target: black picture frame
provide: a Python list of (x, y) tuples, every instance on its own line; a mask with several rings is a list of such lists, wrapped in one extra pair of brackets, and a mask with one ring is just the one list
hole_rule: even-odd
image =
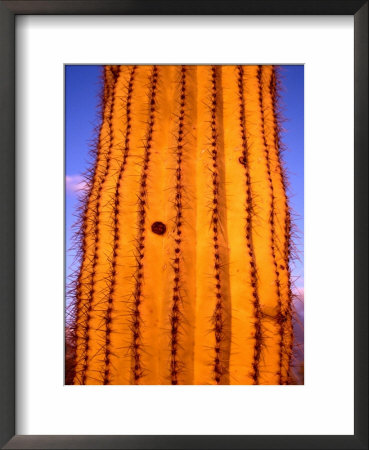
[[(0, 1), (0, 220), (0, 442), (1, 448), (14, 449), (68, 449), (93, 449), (97, 448), (122, 449), (193, 449), (223, 449), (368, 449), (368, 127), (368, 0), (188, 0), (184, 2), (176, 2), (172, 0), (69, 0), (18, 1)], [(354, 293), (355, 317), (354, 435), (303, 436), (299, 435), (271, 436), (264, 435), (210, 436), (107, 436), (53, 436), (15, 435), (15, 375), (15, 306), (16, 284), (22, 282), (16, 278), (15, 267), (16, 236), (15, 175), (16, 159), (15, 146), (15, 16), (22, 14), (83, 14), (90, 15), (121, 14), (125, 15), (140, 14), (155, 15), (159, 14), (222, 15), (354, 15), (355, 67), (354, 112), (355, 118), (354, 143), (354, 188), (355, 192), (354, 207), (354, 252)]]

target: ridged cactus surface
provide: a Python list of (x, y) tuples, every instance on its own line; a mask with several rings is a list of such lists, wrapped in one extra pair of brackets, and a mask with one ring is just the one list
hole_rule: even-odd
[(272, 66), (105, 66), (102, 118), (95, 159), (83, 205), (79, 238), (81, 261), (75, 283), (74, 312), (74, 331), (75, 347), (74, 384), (290, 384), (293, 343), (293, 319), (290, 268), (291, 225), (284, 172), (281, 163), (277, 106), (278, 88), (276, 69)]

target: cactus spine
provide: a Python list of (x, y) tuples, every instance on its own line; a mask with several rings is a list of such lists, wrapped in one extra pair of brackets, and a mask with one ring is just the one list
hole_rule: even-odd
[(291, 248), (291, 220), (281, 159), (277, 107), (278, 85), (274, 66), (105, 66), (101, 127), (96, 148), (96, 154), (81, 215), (80, 242), (81, 263), (75, 282), (73, 315), (75, 347), (74, 384), (290, 384), (293, 347), (293, 323), (291, 283), (289, 268)]

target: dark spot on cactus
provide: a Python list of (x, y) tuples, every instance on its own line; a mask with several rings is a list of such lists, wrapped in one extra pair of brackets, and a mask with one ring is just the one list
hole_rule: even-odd
[(239, 156), (239, 160), (240, 164), (245, 165), (246, 165), (247, 162), (245, 157), (241, 156), (240, 158)]
[(157, 221), (158, 222), (154, 222), (151, 227), (152, 232), (156, 233), (154, 234), (163, 235), (166, 231), (166, 226), (164, 223)]

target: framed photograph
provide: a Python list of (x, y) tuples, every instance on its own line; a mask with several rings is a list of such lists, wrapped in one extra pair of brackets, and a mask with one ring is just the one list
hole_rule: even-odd
[(178, 4), (137, 2), (118, 1), (0, 1), (1, 41), (1, 226), (1, 407), (0, 444), (6, 448), (367, 448), (367, 301), (368, 59), (368, 6), (366, 1), (278, 2), (210, 2)]

